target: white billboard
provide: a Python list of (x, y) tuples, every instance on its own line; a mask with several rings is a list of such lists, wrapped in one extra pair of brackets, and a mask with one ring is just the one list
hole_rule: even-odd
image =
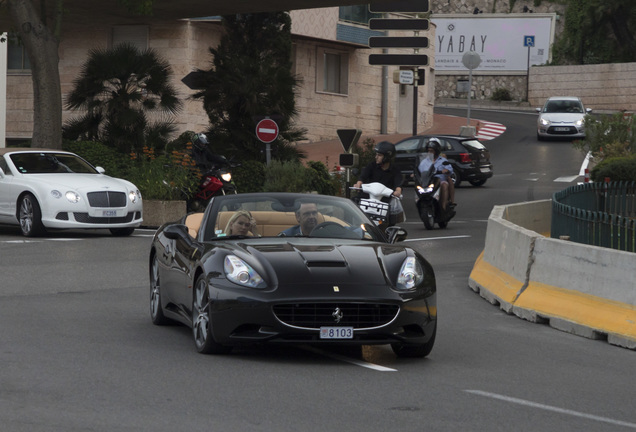
[(435, 73), (468, 71), (462, 63), (462, 56), (469, 51), (476, 51), (481, 57), (481, 64), (474, 72), (503, 73), (527, 72), (528, 66), (545, 64), (550, 58), (550, 48), (554, 38), (554, 26), (556, 14), (527, 14), (435, 15), (432, 20), (436, 27), (434, 40), (435, 50)]

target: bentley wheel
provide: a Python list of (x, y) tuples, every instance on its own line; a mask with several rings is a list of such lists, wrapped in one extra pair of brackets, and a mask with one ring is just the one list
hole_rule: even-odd
[(152, 263), (150, 269), (150, 311), (153, 324), (158, 325), (165, 325), (170, 323), (170, 320), (164, 316), (161, 300), (161, 283), (159, 273), (159, 263), (157, 257), (153, 255)]
[(198, 352), (206, 354), (225, 354), (230, 352), (232, 348), (219, 344), (214, 340), (211, 327), (210, 304), (208, 295), (207, 282), (204, 275), (200, 275), (195, 283), (192, 313), (192, 328), (195, 344)]
[(398, 357), (407, 358), (418, 358), (425, 357), (429, 355), (433, 348), (435, 341), (436, 335), (437, 325), (436, 323), (434, 328), (433, 333), (429, 341), (424, 344), (416, 344), (394, 343), (391, 346), (394, 352)]
[(45, 233), (45, 229), (41, 220), (42, 217), (41, 210), (36, 198), (31, 194), (27, 194), (22, 197), (19, 206), (19, 216), (20, 228), (23, 235), (27, 237), (35, 237)]
[(433, 206), (429, 206), (427, 205), (420, 210), (420, 216), (427, 230), (431, 230), (434, 228), (435, 218), (435, 211)]

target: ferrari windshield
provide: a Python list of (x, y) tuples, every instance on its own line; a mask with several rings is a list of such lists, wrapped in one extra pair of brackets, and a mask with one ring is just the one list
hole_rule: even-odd
[(56, 174), (69, 173), (92, 174), (98, 174), (95, 168), (85, 161), (75, 155), (66, 153), (44, 152), (27, 152), (11, 154), (10, 158), (18, 171), (23, 174)]
[(383, 236), (374, 224), (349, 200), (342, 198), (309, 194), (263, 193), (261, 194), (243, 194), (231, 195), (215, 198), (208, 209), (210, 216), (207, 220), (204, 236), (205, 240), (226, 238), (230, 239), (250, 237), (319, 237), (358, 239), (377, 241), (385, 241)]

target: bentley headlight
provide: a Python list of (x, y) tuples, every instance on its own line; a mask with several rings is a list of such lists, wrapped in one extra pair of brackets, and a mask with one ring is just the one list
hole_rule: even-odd
[(67, 191), (65, 195), (68, 201), (72, 203), (76, 203), (80, 201), (81, 198), (79, 194), (73, 191)]
[(136, 191), (129, 191), (129, 199), (131, 203), (135, 203), (139, 200), (141, 199), (141, 194), (139, 190), (134, 190)]
[(223, 173), (222, 175), (221, 173), (221, 178), (226, 182), (230, 182), (232, 177), (231, 173)]
[(415, 257), (407, 257), (404, 261), (397, 280), (397, 288), (403, 290), (410, 290), (415, 288), (423, 281), (424, 273), (420, 264)]
[(246, 262), (234, 255), (229, 255), (225, 257), (224, 266), (224, 270), (227, 278), (236, 284), (252, 288), (264, 288), (265, 284), (260, 275), (250, 266)]
[(62, 196), (61, 192), (57, 190), (52, 190), (51, 192), (51, 196), (57, 199), (61, 198)]

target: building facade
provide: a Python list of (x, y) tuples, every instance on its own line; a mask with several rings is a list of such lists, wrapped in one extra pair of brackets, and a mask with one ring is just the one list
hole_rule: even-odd
[[(298, 119), (296, 125), (307, 130), (308, 142), (337, 138), (336, 129), (361, 129), (363, 134), (406, 133), (411, 132), (413, 120), (413, 86), (396, 84), (388, 78), (397, 67), (369, 66), (368, 54), (377, 50), (368, 49), (367, 43), (370, 32), (365, 21), (366, 7), (351, 6), (291, 11), (294, 65), (295, 73), (303, 80), (297, 94)], [(219, 18), (171, 21), (147, 20), (141, 19), (137, 23), (121, 25), (116, 20), (93, 23), (65, 23), (59, 50), (59, 66), (63, 98), (69, 92), (90, 50), (108, 48), (122, 42), (132, 43), (141, 48), (151, 48), (171, 64), (175, 85), (185, 106), (177, 121), (177, 135), (185, 131), (202, 131), (208, 128), (208, 119), (201, 102), (189, 99), (194, 92), (181, 82), (182, 78), (195, 69), (207, 69), (212, 65), (209, 49), (219, 43), (222, 31)], [(33, 91), (29, 64), (22, 47), (17, 44), (0, 44), (7, 55), (7, 65), (0, 77), (0, 87), (5, 82), (4, 109), (6, 121), (5, 140), (0, 140), (0, 144), (14, 145), (31, 137), (33, 125)], [(417, 122), (421, 131), (431, 126), (435, 80), (429, 79), (429, 85), (417, 87), (418, 103)], [(74, 117), (76, 113), (63, 110), (63, 122)]]

